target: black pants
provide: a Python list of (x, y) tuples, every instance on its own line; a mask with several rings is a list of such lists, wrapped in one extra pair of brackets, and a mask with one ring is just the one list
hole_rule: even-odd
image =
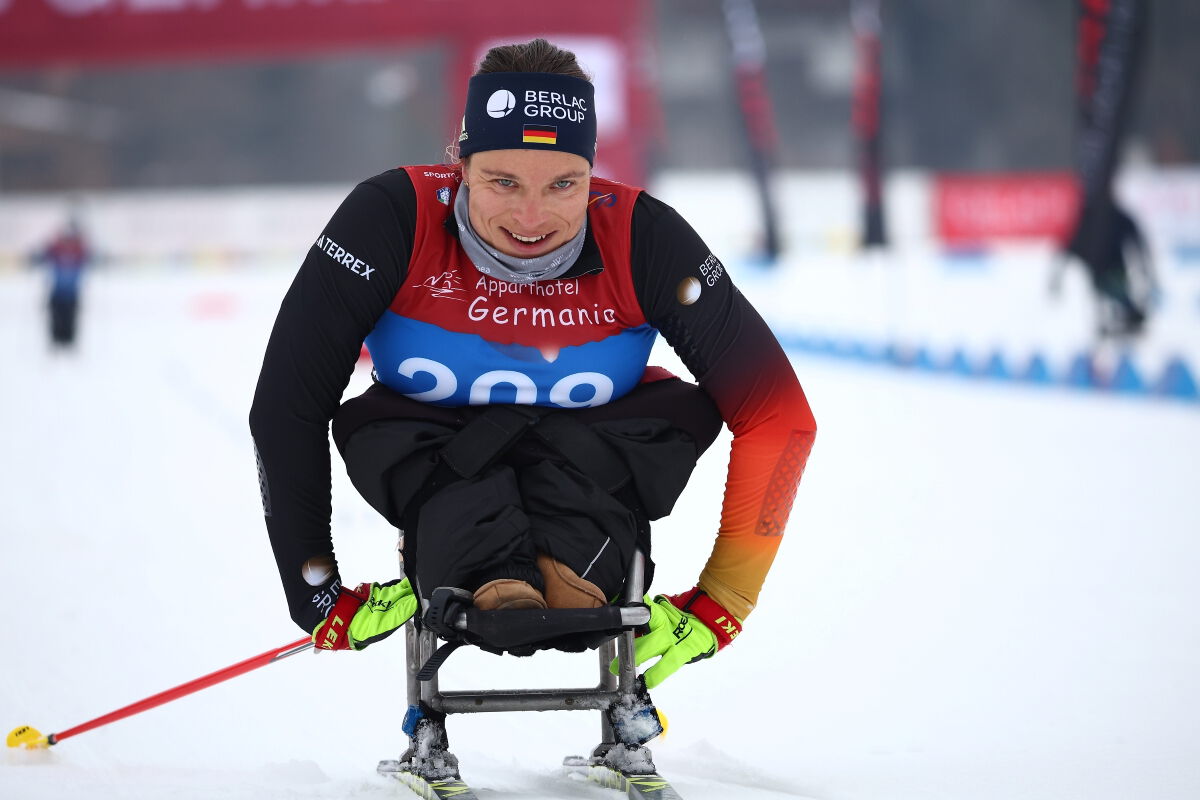
[(78, 297), (75, 293), (63, 292), (53, 292), (48, 301), (51, 341), (57, 346), (68, 346), (74, 343), (76, 335), (78, 308)]
[[(440, 585), (472, 590), (495, 578), (518, 578), (541, 588), (542, 581), (533, 560), (540, 551), (555, 558), (598, 586), (610, 599), (620, 591), (634, 549), (640, 547), (648, 558), (647, 586), (652, 575), (648, 521), (668, 515), (687, 482), (699, 456), (712, 444), (723, 422), (710, 398), (695, 385), (674, 378), (642, 384), (615, 402), (592, 408), (545, 411), (553, 420), (535, 422), (507, 449), (476, 472), (465, 476), (447, 471), (442, 452), (471, 421), (495, 407), (442, 408), (414, 401), (377, 384), (342, 406), (333, 421), (333, 436), (353, 484), (368, 503), (405, 534), (405, 570), (423, 597)], [(622, 479), (613, 481), (614, 469), (598, 470), (600, 464), (616, 465)]]

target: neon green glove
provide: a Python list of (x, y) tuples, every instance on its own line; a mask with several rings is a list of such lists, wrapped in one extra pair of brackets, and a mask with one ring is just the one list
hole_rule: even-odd
[(318, 648), (330, 650), (360, 650), (387, 637), (409, 620), (416, 611), (418, 602), (409, 582), (407, 578), (387, 583), (361, 584), (353, 590), (342, 587), (338, 598), (324, 621), (314, 629), (313, 640)]
[[(638, 666), (658, 656), (658, 662), (644, 672), (646, 689), (653, 689), (684, 665), (710, 657), (734, 638), (740, 630), (740, 623), (697, 588), (681, 595), (673, 596), (658, 595), (651, 602), (646, 598), (651, 611), (649, 632), (635, 639), (634, 660)], [(616, 674), (619, 668), (615, 659), (610, 665), (610, 671)]]

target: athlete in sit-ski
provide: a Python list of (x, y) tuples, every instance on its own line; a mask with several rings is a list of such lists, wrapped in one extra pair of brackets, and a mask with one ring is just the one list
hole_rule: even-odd
[[(251, 414), (267, 528), (293, 619), (325, 649), (360, 649), (402, 626), (434, 587), (454, 585), (473, 592), (479, 608), (596, 607), (618, 596), (634, 549), (650, 550), (649, 521), (668, 515), (700, 455), (726, 423), (734, 433), (723, 505), (712, 555), (693, 589), (652, 598), (650, 631), (637, 639), (636, 663), (660, 658), (644, 675), (651, 689), (685, 663), (708, 657), (732, 641), (755, 604), (778, 547), (815, 433), (814, 419), (790, 363), (766, 324), (732, 283), (721, 262), (676, 211), (638, 188), (591, 175), (597, 139), (593, 87), (570, 53), (539, 40), (490, 50), (469, 85), (457, 164), (395, 168), (358, 184), (316, 239), (283, 302), (268, 344)], [(338, 573), (331, 538), (329, 424), (355, 488), (404, 535), (405, 577), (400, 581), (344, 586)], [(675, 350), (699, 386), (646, 364), (659, 333)], [(375, 383), (363, 395), (339, 404), (365, 341), (373, 362)], [(476, 455), (491, 447), (497, 455), (451, 473), (449, 453)], [(514, 423), (517, 436), (500, 448), (479, 433)]]

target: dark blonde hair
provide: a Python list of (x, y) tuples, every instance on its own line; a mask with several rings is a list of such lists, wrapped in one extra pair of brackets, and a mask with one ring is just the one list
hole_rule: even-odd
[(580, 66), (573, 52), (557, 47), (545, 39), (539, 38), (526, 43), (505, 45), (490, 48), (479, 64), (475, 74), (483, 74), (503, 72), (535, 72), (567, 75), (591, 82), (591, 77)]

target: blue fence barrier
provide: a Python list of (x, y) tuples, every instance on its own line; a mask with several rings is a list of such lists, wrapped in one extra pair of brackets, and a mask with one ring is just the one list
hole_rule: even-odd
[(1022, 385), (1065, 388), (1155, 399), (1171, 400), (1200, 405), (1200, 395), (1194, 371), (1183, 357), (1169, 358), (1157, 375), (1149, 375), (1132, 353), (1122, 353), (1112, 369), (1100, 369), (1091, 353), (1079, 352), (1059, 369), (1043, 354), (1036, 353), (1020, 363), (999, 351), (972, 353), (962, 348), (953, 349), (948, 357), (940, 358), (927, 347), (786, 333), (779, 333), (779, 339), (784, 348), (796, 352), (861, 362), (867, 364), (965, 379), (998, 381)]

